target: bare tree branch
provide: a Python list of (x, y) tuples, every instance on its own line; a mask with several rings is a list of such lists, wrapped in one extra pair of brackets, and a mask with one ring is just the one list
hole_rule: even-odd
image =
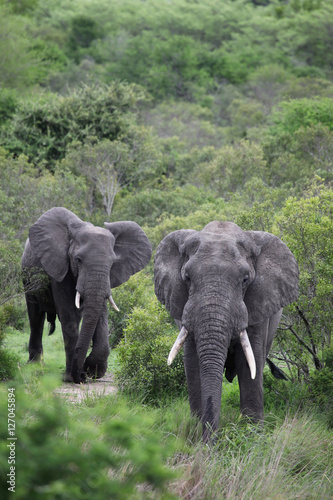
[(289, 330), (296, 338), (299, 343), (310, 353), (314, 362), (316, 369), (321, 369), (322, 365), (315, 351), (304, 342), (304, 341), (297, 333), (292, 327), (292, 325), (284, 325), (286, 326), (285, 330)]

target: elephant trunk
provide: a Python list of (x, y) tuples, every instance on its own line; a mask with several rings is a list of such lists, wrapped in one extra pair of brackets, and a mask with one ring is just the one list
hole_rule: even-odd
[[(229, 347), (232, 340), (238, 338), (245, 344), (248, 339), (245, 330), (248, 318), (245, 306), (232, 292), (227, 290), (225, 285), (224, 289), (214, 290), (214, 297), (206, 291), (202, 296), (200, 308), (195, 302), (195, 316), (194, 309), (187, 310), (183, 322), (194, 335), (200, 376), (201, 394), (201, 416), (203, 427), (203, 437), (205, 441), (209, 440), (218, 428), (220, 413), (223, 375)], [(253, 367), (254, 357), (249, 356), (252, 367), (252, 372), (255, 368)], [(236, 314), (234, 310), (234, 303), (239, 303)]]
[(79, 383), (82, 381), (81, 374), (85, 359), (92, 340), (92, 338), (96, 328), (98, 320), (98, 316), (95, 311), (87, 311), (84, 315), (81, 328), (80, 334), (75, 348), (73, 357), (72, 361), (71, 374), (74, 382)]
[[(96, 285), (86, 286), (83, 295), (83, 317), (82, 324), (78, 340), (74, 352), (72, 362), (71, 373), (74, 383), (81, 383), (81, 373), (87, 354), (89, 348), (99, 320), (105, 305), (105, 302), (110, 295), (110, 288), (108, 275), (105, 279), (105, 273), (98, 273), (98, 276), (90, 281)], [(80, 297), (81, 299), (81, 295), (79, 291)]]
[(203, 437), (206, 442), (218, 428), (220, 413), (223, 373), (228, 349), (227, 342), (221, 342), (221, 338), (226, 341), (228, 333), (223, 334), (220, 330), (214, 334), (214, 330), (212, 327), (209, 333), (196, 341), (200, 375), (201, 385), (201, 414), (203, 429)]

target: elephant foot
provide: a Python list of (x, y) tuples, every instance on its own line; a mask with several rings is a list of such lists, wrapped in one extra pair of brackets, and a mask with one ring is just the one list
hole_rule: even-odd
[(91, 378), (96, 379), (103, 377), (105, 375), (108, 366), (107, 361), (103, 362), (94, 362), (89, 355), (85, 362), (83, 370), (86, 372), (87, 376)]
[(43, 357), (42, 353), (32, 353), (34, 354), (30, 354), (27, 363), (31, 363), (40, 362), (42, 361), (42, 357)]
[[(62, 377), (62, 378), (64, 382), (75, 383), (75, 382), (71, 374), (66, 372), (65, 372)], [(86, 381), (86, 375), (85, 373), (81, 373), (80, 376), (80, 381), (77, 383), (85, 383)]]
[(67, 373), (64, 373), (62, 377), (63, 382), (73, 382), (73, 378), (72, 378), (71, 374)]

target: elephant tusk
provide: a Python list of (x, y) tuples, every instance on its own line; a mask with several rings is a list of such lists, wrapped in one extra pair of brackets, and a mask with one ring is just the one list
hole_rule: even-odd
[(183, 326), (169, 354), (167, 362), (168, 366), (170, 366), (173, 361), (183, 345), (188, 334), (188, 332), (185, 328), (184, 326)]
[(75, 300), (75, 305), (77, 309), (80, 309), (80, 294), (77, 290)]
[(108, 299), (112, 307), (118, 312), (119, 312), (119, 309), (115, 303), (113, 299), (111, 293), (109, 297), (108, 298)]
[(240, 334), (240, 340), (246, 359), (250, 369), (251, 377), (253, 379), (255, 379), (256, 375), (256, 364), (252, 348), (246, 330), (243, 330)]

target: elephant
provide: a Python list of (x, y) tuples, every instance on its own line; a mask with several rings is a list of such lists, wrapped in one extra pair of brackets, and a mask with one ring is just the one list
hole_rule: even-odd
[[(240, 411), (254, 423), (263, 422), (263, 373), (264, 365), (280, 320), (283, 308), (298, 298), (298, 267), (295, 257), (281, 239), (269, 233), (261, 231), (244, 231), (233, 222), (212, 221), (200, 231), (188, 229), (177, 230), (167, 235), (159, 244), (156, 251), (154, 267), (155, 295), (176, 321), (181, 332), (169, 354), (168, 365), (184, 345), (184, 361), (191, 413), (198, 416), (202, 423), (204, 441), (210, 441), (216, 435), (220, 414), (223, 373), (230, 383), (237, 375), (240, 392)], [(270, 362), (273, 374), (283, 378), (283, 372)]]
[[(97, 227), (90, 223), (83, 221), (68, 209), (61, 207), (54, 207), (43, 214), (31, 227), (22, 258), (26, 302), (30, 324), (29, 361), (39, 361), (43, 351), (42, 342), (43, 328), (46, 316), (50, 326), (50, 334), (54, 332), (56, 316), (60, 319), (65, 348), (66, 360), (65, 381), (79, 383), (85, 381), (86, 375), (98, 378), (102, 378), (107, 369), (107, 361), (109, 354), (107, 300), (118, 310), (111, 293), (112, 288), (117, 287), (128, 280), (130, 276), (143, 269), (150, 260), (152, 251), (151, 245), (144, 231), (134, 221), (104, 222), (105, 228)], [(87, 358), (87, 353), (92, 341), (92, 350)]]

